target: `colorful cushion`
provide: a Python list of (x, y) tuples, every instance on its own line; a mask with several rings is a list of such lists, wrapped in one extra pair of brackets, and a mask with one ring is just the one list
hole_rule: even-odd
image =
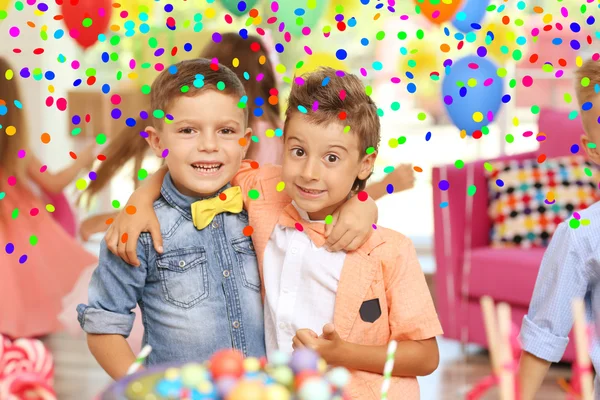
[(524, 247), (546, 247), (558, 224), (570, 217), (573, 211), (585, 209), (597, 200), (596, 194), (597, 168), (581, 156), (571, 156), (544, 160), (541, 164), (535, 159), (519, 161), (515, 160), (491, 163), (491, 168), (486, 168), (490, 201), (488, 211), (492, 221), (491, 238), (491, 245), (497, 247), (517, 246)]

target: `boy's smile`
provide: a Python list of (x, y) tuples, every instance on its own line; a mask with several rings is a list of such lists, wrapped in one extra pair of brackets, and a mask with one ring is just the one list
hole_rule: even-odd
[(283, 163), (282, 174), (287, 193), (296, 203), (299, 207), (306, 211), (313, 220), (323, 220), (348, 198), (357, 177), (364, 180), (369, 176), (377, 153), (361, 156), (359, 149), (359, 140), (356, 134), (343, 132), (344, 127), (341, 123), (333, 122), (326, 125), (319, 125), (314, 123), (307, 117), (295, 112), (287, 121), (285, 135), (285, 151)]
[(167, 124), (163, 121), (159, 131), (151, 127), (146, 129), (150, 136), (148, 140), (158, 157), (168, 148), (167, 164), (176, 188), (183, 194), (194, 197), (207, 197), (212, 195), (228, 183), (238, 170), (248, 145), (240, 145), (240, 139), (245, 138), (247, 144), (252, 130), (246, 128), (244, 112), (238, 105), (238, 99), (231, 95), (214, 90), (206, 90), (194, 96), (181, 96), (174, 100), (169, 108), (169, 113), (174, 116), (174, 122)]

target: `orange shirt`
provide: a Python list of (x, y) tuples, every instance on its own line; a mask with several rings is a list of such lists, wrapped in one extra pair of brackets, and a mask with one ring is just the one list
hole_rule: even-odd
[[(389, 341), (424, 340), (443, 334), (413, 243), (400, 233), (384, 228), (378, 227), (367, 242), (357, 250), (347, 254), (338, 287), (334, 312), (334, 324), (341, 338), (348, 342), (365, 345), (387, 345)], [(232, 184), (241, 186), (249, 216), (249, 222), (254, 231), (252, 236), (262, 279), (265, 248), (282, 211), (291, 201), (284, 191), (278, 192), (276, 188), (281, 179), (281, 167), (268, 165), (253, 170), (248, 161), (244, 161), (238, 173), (232, 180)], [(379, 399), (383, 375), (362, 371), (352, 371), (352, 378), (348, 391), (353, 399)], [(389, 399), (419, 399), (419, 389), (416, 377), (392, 377), (388, 395)], [(260, 194), (257, 200), (248, 199), (248, 192), (255, 188)]]

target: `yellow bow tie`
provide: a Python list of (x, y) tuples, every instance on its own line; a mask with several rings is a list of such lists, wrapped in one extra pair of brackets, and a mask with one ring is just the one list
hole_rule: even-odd
[(191, 209), (193, 222), (195, 227), (200, 230), (209, 225), (216, 215), (225, 212), (236, 213), (236, 214), (241, 212), (243, 208), (243, 199), (240, 186), (236, 186), (227, 189), (218, 196), (213, 198), (197, 201), (191, 204)]

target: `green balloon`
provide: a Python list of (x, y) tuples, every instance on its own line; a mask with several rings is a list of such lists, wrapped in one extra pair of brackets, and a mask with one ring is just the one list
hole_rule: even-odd
[[(243, 1), (239, 0), (221, 0), (222, 5), (231, 13), (237, 16), (241, 16), (247, 14), (254, 6), (259, 0), (247, 0)], [(246, 4), (246, 7), (243, 12), (238, 9), (238, 4), (242, 2)]]
[[(279, 10), (276, 14), (279, 20), (285, 23), (285, 29), (295, 36), (299, 36), (302, 35), (302, 28), (306, 26), (313, 29), (328, 8), (329, 4), (329, 0), (286, 1), (286, 0), (278, 2), (279, 6)], [(294, 11), (298, 9), (304, 10), (304, 14), (300, 16), (296, 15)], [(315, 6), (312, 8), (308, 7)]]

